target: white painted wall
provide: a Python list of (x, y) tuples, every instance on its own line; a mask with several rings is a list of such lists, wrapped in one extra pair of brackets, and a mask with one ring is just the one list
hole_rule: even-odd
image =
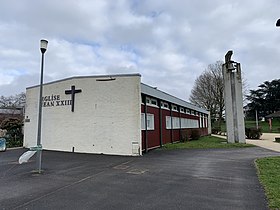
[[(70, 90), (72, 85), (75, 85), (76, 89), (82, 89), (82, 92), (75, 95), (75, 111), (71, 113), (71, 105), (64, 106), (44, 107), (42, 121), (42, 143), (43, 149), (65, 151), (71, 151), (74, 146), (75, 152), (88, 153), (99, 153), (121, 155), (142, 155), (141, 140), (141, 104), (140, 83), (141, 79), (139, 74), (134, 75), (124, 75), (112, 76), (116, 80), (106, 81), (96, 81), (99, 79), (105, 79), (109, 77), (78, 77), (63, 80), (44, 85), (43, 96), (52, 95), (60, 95), (60, 100), (70, 100), (71, 96), (65, 94), (65, 90)], [(25, 126), (24, 147), (36, 146), (37, 126), (38, 100), (39, 87), (27, 88), (26, 118), (30, 118), (30, 122), (25, 122)]]

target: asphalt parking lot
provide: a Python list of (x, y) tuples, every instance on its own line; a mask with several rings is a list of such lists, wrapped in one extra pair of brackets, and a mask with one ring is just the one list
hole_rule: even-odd
[(27, 150), (23, 149), (10, 150), (0, 153), (0, 209), (7, 209), (126, 209), (247, 209), (268, 209), (264, 192), (258, 180), (254, 163), (255, 158), (260, 157), (280, 155), (279, 153), (257, 147), (239, 149), (175, 150), (171, 151), (159, 150), (152, 151), (141, 157), (128, 157), (69, 153), (49, 151), (43, 151), (43, 160), (42, 165), (43, 173), (39, 175), (34, 172), (36, 160), (32, 159), (29, 163), (19, 165), (17, 161), (20, 155)]

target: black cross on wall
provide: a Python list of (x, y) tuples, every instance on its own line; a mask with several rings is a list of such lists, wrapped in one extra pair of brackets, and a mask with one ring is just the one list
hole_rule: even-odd
[(71, 107), (71, 111), (74, 112), (75, 97), (76, 92), (77, 93), (81, 93), (83, 91), (80, 89), (75, 89), (75, 87), (73, 84), (71, 87), (71, 90), (65, 90), (65, 94), (71, 94), (71, 102), (72, 100)]

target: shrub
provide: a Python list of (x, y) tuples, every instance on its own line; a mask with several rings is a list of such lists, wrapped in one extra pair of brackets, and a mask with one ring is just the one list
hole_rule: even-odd
[(18, 119), (10, 118), (9, 119), (5, 119), (1, 124), (1, 128), (7, 130), (7, 132), (5, 136), (5, 138), (7, 142), (7, 147), (15, 147), (22, 146), (23, 144), (22, 124), (22, 121)]
[(181, 135), (181, 141), (184, 142), (188, 141), (189, 140), (188, 133), (187, 129), (183, 129)]
[(199, 139), (201, 135), (200, 136), (200, 131), (198, 129), (194, 129), (190, 131), (192, 132), (191, 133), (190, 138), (193, 140), (198, 140)]
[(188, 135), (186, 134), (182, 134), (181, 137), (181, 141), (184, 142), (188, 141)]
[(212, 129), (211, 133), (214, 134), (219, 134), (221, 131), (221, 129), (217, 127), (216, 127), (212, 128)]
[(261, 134), (262, 136), (261, 128), (245, 128), (245, 134), (248, 139), (260, 139)]

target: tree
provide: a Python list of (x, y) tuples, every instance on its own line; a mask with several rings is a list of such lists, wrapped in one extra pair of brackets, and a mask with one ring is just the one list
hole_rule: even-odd
[(202, 107), (210, 111), (212, 120), (218, 119), (218, 126), (220, 127), (223, 118), (224, 104), (224, 88), (222, 70), (223, 61), (216, 61), (215, 63), (209, 64), (207, 68), (196, 80), (189, 99), (192, 103)]
[(9, 97), (1, 96), (0, 99), (0, 108), (12, 108), (10, 109), (15, 108), (24, 107), (25, 103), (26, 97), (25, 93), (22, 92), (22, 93), (14, 95), (8, 96)]
[(7, 147), (15, 147), (22, 146), (23, 144), (23, 136), (22, 127), (23, 125), (22, 120), (15, 118), (6, 118), (5, 121), (4, 119), (0, 125), (1, 130), (2, 129), (7, 130), (5, 137), (7, 141)]
[(259, 88), (255, 90), (250, 90), (250, 94), (248, 95), (247, 96), (247, 100), (251, 102), (247, 104), (247, 110), (248, 108), (247, 114), (249, 117), (253, 117), (255, 115), (255, 111), (257, 111), (259, 115), (260, 116), (264, 117), (269, 114), (273, 113), (277, 111), (280, 111), (280, 79), (275, 79), (270, 82), (266, 81), (262, 84), (258, 86)]
[(13, 117), (12, 118), (24, 119), (23, 118), (23, 109), (25, 105), (26, 97), (25, 93), (22, 92), (22, 93), (6, 97), (4, 96), (0, 96), (0, 110), (1, 108), (0, 117), (0, 123), (5, 119)]
[(26, 97), (25, 93), (21, 93), (16, 95), (8, 96), (9, 97), (1, 96), (0, 99), (0, 107), (1, 111), (0, 116), (0, 129), (2, 129), (6, 130), (6, 134), (5, 137), (7, 141), (7, 146), (9, 147), (22, 146), (23, 142), (23, 135), (22, 131), (23, 121), (23, 109), (25, 105)]

